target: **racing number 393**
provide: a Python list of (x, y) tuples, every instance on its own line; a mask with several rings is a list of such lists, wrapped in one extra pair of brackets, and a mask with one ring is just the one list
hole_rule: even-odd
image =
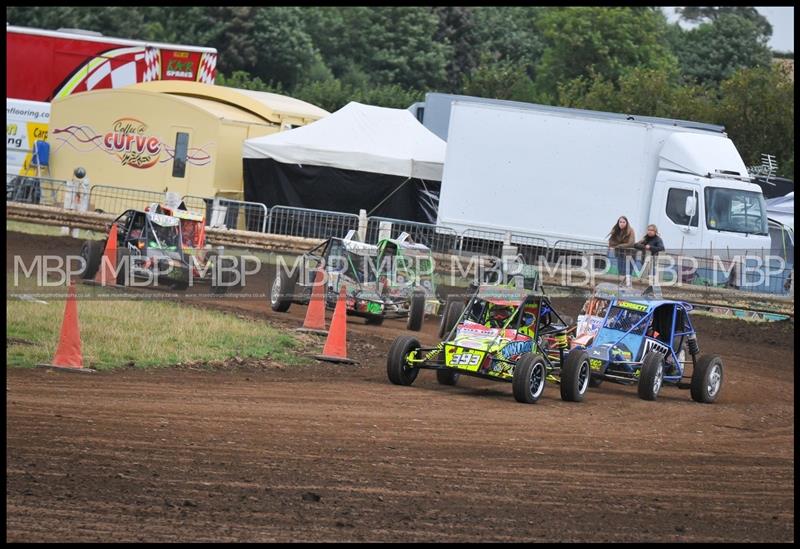
[(480, 359), (480, 355), (471, 353), (462, 353), (458, 354), (454, 354), (450, 361), (450, 365), (477, 365)]

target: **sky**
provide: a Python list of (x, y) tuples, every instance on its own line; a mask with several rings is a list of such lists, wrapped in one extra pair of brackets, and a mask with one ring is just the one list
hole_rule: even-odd
[[(770, 48), (777, 51), (786, 52), (793, 52), (794, 48), (794, 7), (763, 7), (759, 6), (755, 9), (765, 16), (773, 27), (773, 34), (769, 43)], [(674, 12), (675, 7), (665, 7), (664, 9), (670, 22), (676, 21), (677, 17)]]

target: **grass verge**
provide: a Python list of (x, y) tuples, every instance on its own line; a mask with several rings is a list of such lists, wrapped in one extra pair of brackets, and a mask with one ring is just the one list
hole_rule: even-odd
[[(221, 361), (234, 358), (253, 358), (266, 359), (286, 365), (296, 365), (311, 361), (301, 355), (302, 343), (295, 337), (259, 321), (243, 319), (231, 314), (180, 305), (172, 302), (145, 300), (80, 300), (91, 289), (78, 284), (78, 311), (84, 366), (100, 370), (109, 370), (123, 366), (158, 367), (186, 363)], [(63, 299), (40, 298), (47, 304), (10, 297), (7, 301), (7, 366), (12, 367), (31, 367), (41, 363), (48, 363), (53, 358), (60, 334), (65, 304)]]
[[(56, 236), (69, 236), (69, 234), (65, 235), (61, 233), (61, 227), (48, 225), (44, 225), (15, 221), (6, 221), (6, 228), (7, 232), (17, 232), (37, 235)], [(103, 240), (107, 235), (95, 231), (80, 229), (78, 238), (82, 240)]]

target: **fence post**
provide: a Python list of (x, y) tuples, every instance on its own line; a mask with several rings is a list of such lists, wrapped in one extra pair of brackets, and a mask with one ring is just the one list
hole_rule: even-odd
[(379, 226), (378, 241), (391, 238), (392, 223), (387, 221), (380, 221)]
[(357, 231), (359, 238), (360, 242), (366, 242), (367, 226), (368, 221), (367, 217), (367, 213), (365, 209), (360, 209), (359, 212), (358, 230)]

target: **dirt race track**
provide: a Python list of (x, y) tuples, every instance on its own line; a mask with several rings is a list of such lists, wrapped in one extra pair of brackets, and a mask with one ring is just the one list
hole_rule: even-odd
[[(207, 371), (179, 368), (143, 371), (132, 368), (91, 375), (11, 368), (7, 373), (7, 541), (794, 541), (794, 323), (752, 324), (696, 316), (701, 351), (723, 356), (726, 376), (720, 399), (710, 406), (691, 402), (689, 392), (666, 386), (655, 403), (639, 400), (635, 388), (605, 383), (580, 404), (562, 402), (556, 385), (548, 385), (539, 404), (516, 404), (509, 385), (462, 377), (457, 387), (438, 386), (432, 372), (422, 372), (413, 387), (393, 387), (385, 377), (385, 352), (394, 336), (406, 333), (403, 321), (388, 321), (377, 329), (353, 318), (348, 324), (348, 349), (360, 365), (313, 364), (294, 368), (245, 366)], [(273, 313), (266, 303), (209, 299), (192, 305), (235, 309), (238, 313), (288, 328), (299, 326), (306, 308), (295, 306), (286, 314)], [(66, 253), (77, 253), (78, 241), (7, 233), (8, 257), (53, 245)], [(435, 341), (436, 322), (427, 322), (419, 339), (428, 343)], [(576, 302), (555, 303), (571, 316), (577, 314)]]

